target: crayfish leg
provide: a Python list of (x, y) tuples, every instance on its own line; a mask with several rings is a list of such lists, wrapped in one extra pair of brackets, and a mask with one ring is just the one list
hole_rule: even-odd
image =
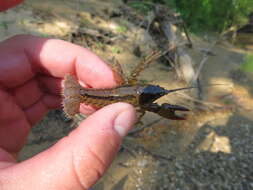
[(114, 56), (112, 60), (111, 68), (113, 72), (114, 79), (118, 85), (123, 85), (127, 84), (127, 79), (124, 74), (124, 73), (120, 64), (115, 58)]
[(160, 51), (153, 51), (152, 53), (147, 56), (141, 61), (139, 62), (133, 70), (128, 80), (129, 84), (133, 84), (132, 85), (136, 84), (138, 80), (137, 79), (142, 71), (144, 70), (152, 63), (164, 54)]
[(136, 110), (139, 115), (137, 117), (136, 123), (134, 124), (138, 125), (142, 125), (143, 124), (141, 120), (143, 116), (144, 116), (146, 111), (142, 109), (137, 109), (139, 110)]

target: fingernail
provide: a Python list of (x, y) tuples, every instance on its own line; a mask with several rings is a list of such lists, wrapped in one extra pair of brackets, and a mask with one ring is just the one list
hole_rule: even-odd
[(119, 113), (115, 120), (114, 124), (114, 128), (117, 133), (122, 137), (126, 136), (129, 130), (131, 130), (132, 127), (134, 123), (136, 118), (135, 113), (133, 109), (129, 108)]

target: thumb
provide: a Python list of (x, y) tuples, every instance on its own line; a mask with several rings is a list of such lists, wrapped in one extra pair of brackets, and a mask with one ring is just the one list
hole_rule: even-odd
[(87, 118), (86, 120), (82, 122), (78, 128), (73, 131), (66, 137), (62, 139), (56, 144), (47, 150), (26, 161), (4, 169), (0, 173), (0, 182), (2, 183), (3, 189), (24, 189), (28, 190), (33, 189), (40, 190), (44, 189), (51, 190), (62, 189), (60, 190), (84, 189), (88, 189), (101, 177), (112, 161), (117, 152), (123, 136), (125, 136), (135, 121), (135, 112), (133, 107), (124, 103), (116, 103), (103, 108)]

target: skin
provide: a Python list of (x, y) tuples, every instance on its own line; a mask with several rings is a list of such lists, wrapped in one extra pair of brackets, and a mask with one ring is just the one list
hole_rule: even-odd
[(24, 1), (22, 0), (1, 0), (0, 5), (0, 11), (4, 11), (10, 8), (15, 6), (20, 3)]
[(32, 126), (42, 119), (48, 110), (61, 107), (61, 99), (60, 95), (62, 78), (68, 73), (74, 74), (83, 86), (98, 88), (112, 87), (116, 85), (112, 72), (106, 63), (105, 63), (95, 55), (86, 49), (61, 40), (40, 38), (26, 35), (20, 35), (4, 41), (0, 43), (0, 190), (24, 189), (27, 190), (32, 189), (40, 190), (44, 189), (51, 190), (59, 189), (63, 190), (82, 189), (88, 189), (101, 177), (109, 166), (116, 154), (122, 139), (132, 127), (136, 117), (135, 112), (133, 107), (124, 103), (113, 104), (96, 111), (92, 108), (84, 105), (81, 106), (80, 111), (84, 113), (93, 113), (66, 137), (62, 139), (50, 148), (25, 161), (18, 163), (16, 160), (17, 155), (24, 145), (30, 130)]

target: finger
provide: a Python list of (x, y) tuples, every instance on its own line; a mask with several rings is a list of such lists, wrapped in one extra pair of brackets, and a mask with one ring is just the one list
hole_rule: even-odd
[(44, 102), (40, 100), (28, 108), (23, 110), (25, 111), (24, 112), (26, 116), (26, 118), (30, 124), (32, 126), (42, 119), (48, 111), (48, 109), (44, 103), (42, 103)]
[(62, 80), (63, 79), (56, 78), (49, 76), (44, 75), (36, 77), (39, 83), (42, 90), (47, 93), (57, 95), (61, 94), (62, 88), (62, 84), (61, 86)]
[(28, 59), (27, 55), (24, 52), (24, 50), (18, 47), (15, 47), (15, 43), (8, 43), (8, 39), (4, 42), (0, 43), (0, 58), (1, 56), (0, 63), (0, 85), (6, 88), (8, 88), (20, 86), (27, 81), (32, 79), (35, 75), (36, 73), (35, 68), (32, 68), (32, 65)]
[[(56, 94), (57, 97), (58, 97), (57, 94), (60, 94), (62, 90), (61, 91), (61, 87), (62, 79), (55, 78), (48, 76), (40, 76), (36, 78), (38, 79), (38, 80), (42, 89), (44, 89), (45, 92), (48, 93), (46, 97), (52, 97), (54, 96), (50, 94)], [(89, 115), (95, 111), (97, 110), (95, 109), (91, 106), (83, 104), (81, 104), (80, 108), (80, 112), (86, 115)], [(58, 107), (62, 104), (56, 104), (56, 102), (54, 101), (50, 103), (50, 105), (47, 104), (47, 102), (45, 102), (47, 107), (50, 109), (55, 108), (60, 108)], [(50, 98), (50, 101), (54, 99)], [(57, 100), (57, 102), (59, 102), (58, 99)], [(59, 98), (62, 99), (60, 96)]]
[[(63, 78), (68, 73), (76, 74), (79, 80), (92, 87), (99, 87), (99, 88), (115, 86), (116, 84), (113, 73), (108, 65), (95, 55), (88, 50), (79, 46), (61, 40), (41, 38), (25, 35), (20, 35), (5, 41), (0, 47), (0, 56), (5, 58), (0, 61), (10, 63), (5, 65), (0, 74), (0, 82), (8, 86), (15, 85), (12, 83), (20, 84), (36, 73), (41, 72), (57, 78)], [(7, 75), (3, 70), (7, 70), (13, 74)], [(23, 65), (22, 70), (17, 69)], [(8, 54), (5, 52), (11, 52)], [(26, 64), (30, 62), (30, 65)]]
[(95, 112), (97, 110), (93, 107), (88, 105), (82, 104), (80, 106), (80, 113), (82, 113), (86, 115), (89, 115)]
[(23, 1), (24, 0), (2, 0), (4, 1), (0, 1), (0, 11), (4, 11), (10, 8), (15, 6)]
[(23, 110), (19, 107), (11, 96), (6, 93), (0, 91), (0, 147), (4, 148), (7, 151), (11, 153), (18, 153), (25, 143), (28, 134), (32, 125), (36, 123), (43, 118), (43, 116), (47, 113), (48, 109), (52, 109), (59, 108), (61, 103), (61, 99), (59, 96), (49, 95), (44, 95), (39, 101), (35, 103), (30, 107)]
[(54, 95), (48, 94), (47, 94), (43, 96), (42, 99), (43, 104), (49, 109), (57, 109), (61, 108), (62, 99), (61, 96)]
[[(30, 125), (24, 117), (19, 117), (21, 118), (16, 118), (10, 121), (1, 121), (0, 124), (0, 147), (6, 150), (7, 152), (15, 154), (15, 153), (19, 152), (26, 142), (27, 136), (30, 130)], [(18, 126), (17, 128), (17, 124), (18, 122)]]
[[(31, 126), (32, 126), (38, 122), (43, 119), (43, 118), (50, 109), (58, 109), (62, 107), (61, 105), (62, 101), (60, 96), (54, 95), (46, 94), (42, 96), (40, 100), (29, 107), (23, 110), (25, 114), (27, 120)], [(90, 113), (85, 110), (83, 114), (87, 113), (85, 112)]]
[[(15, 152), (20, 151), (20, 148), (24, 145), (26, 138), (27, 135), (30, 129), (30, 126), (26, 119), (24, 114), (20, 107), (16, 105), (14, 98), (4, 91), (0, 90), (0, 146), (10, 152)], [(12, 137), (12, 139), (9, 138)]]
[(35, 80), (29, 80), (23, 85), (12, 90), (12, 94), (17, 104), (23, 109), (25, 109), (31, 106), (39, 100), (40, 100), (43, 95), (42, 91), (41, 90), (38, 85), (37, 81)]
[(1, 148), (0, 149), (0, 170), (4, 168), (8, 167), (15, 164), (16, 162), (16, 160), (15, 160), (13, 155), (12, 155), (8, 152), (5, 150)]
[(24, 162), (5, 169), (3, 174), (0, 173), (0, 181), (6, 181), (3, 185), (2, 189), (10, 189), (15, 187), (15, 184), (18, 184), (27, 190), (32, 189), (60, 189), (64, 190), (77, 189), (87, 189), (92, 186), (105, 171), (110, 164), (118, 149), (122, 138), (133, 125), (135, 118), (135, 113), (133, 107), (127, 104), (121, 103), (110, 105), (98, 111), (89, 117), (76, 129), (67, 137), (61, 140), (55, 145), (46, 151)]

